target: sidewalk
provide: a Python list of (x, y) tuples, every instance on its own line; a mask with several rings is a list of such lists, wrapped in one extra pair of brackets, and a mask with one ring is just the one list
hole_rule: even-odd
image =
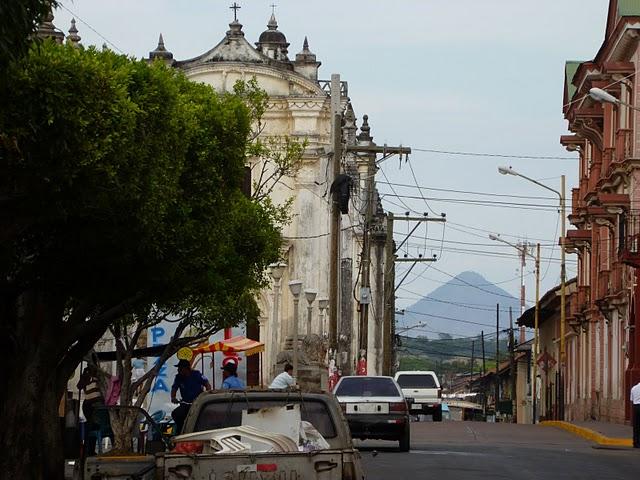
[(576, 421), (572, 422), (558, 421), (541, 421), (540, 425), (552, 426), (561, 428), (588, 440), (590, 440), (600, 445), (632, 447), (632, 427), (625, 425), (605, 422), (591, 421)]

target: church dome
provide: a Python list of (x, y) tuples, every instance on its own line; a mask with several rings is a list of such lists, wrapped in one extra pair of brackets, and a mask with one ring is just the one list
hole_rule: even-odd
[(257, 50), (271, 58), (282, 61), (288, 61), (288, 56), (287, 58), (289, 44), (284, 34), (278, 30), (278, 25), (274, 14), (273, 13), (267, 25), (268, 29), (263, 32), (256, 43)]

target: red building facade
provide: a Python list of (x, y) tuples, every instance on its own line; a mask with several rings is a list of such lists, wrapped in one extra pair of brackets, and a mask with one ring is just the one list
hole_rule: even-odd
[[(629, 389), (640, 377), (640, 131), (636, 126), (640, 124), (640, 113), (632, 108), (640, 105), (640, 81), (638, 77), (640, 62), (640, 3), (632, 0), (610, 0), (605, 40), (593, 60), (582, 62), (567, 62), (565, 72), (564, 115), (573, 134), (561, 137), (561, 142), (568, 150), (580, 152), (579, 183), (572, 190), (572, 210), (568, 220), (576, 228), (568, 231), (564, 242), (567, 250), (578, 254), (577, 288), (567, 313), (567, 363), (565, 391), (565, 417), (570, 420), (594, 419), (618, 422), (629, 421)], [(588, 96), (589, 90), (594, 87), (603, 89), (618, 99), (618, 103), (601, 103)]]

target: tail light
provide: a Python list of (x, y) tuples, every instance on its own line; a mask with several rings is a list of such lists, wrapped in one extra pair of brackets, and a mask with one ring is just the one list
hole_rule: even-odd
[(174, 450), (173, 448), (172, 453), (187, 454), (201, 454), (204, 449), (204, 441), (180, 441), (175, 444)]
[(406, 402), (396, 402), (392, 403), (389, 403), (389, 411), (392, 412), (405, 412), (407, 411), (407, 407)]
[(442, 398), (442, 390), (440, 389), (438, 389), (437, 394), (437, 396), (439, 399)]

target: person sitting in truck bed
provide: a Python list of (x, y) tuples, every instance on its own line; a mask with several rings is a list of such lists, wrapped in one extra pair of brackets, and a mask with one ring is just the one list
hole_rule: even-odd
[[(176, 366), (178, 369), (178, 373), (175, 377), (171, 392), (171, 402), (180, 404), (171, 414), (176, 426), (175, 433), (179, 434), (182, 430), (183, 425), (189, 410), (191, 404), (197, 397), (201, 393), (205, 390), (211, 390), (211, 385), (205, 376), (199, 370), (192, 370), (189, 360), (182, 359)], [(181, 398), (180, 402), (176, 399), (177, 390), (180, 390)]]

